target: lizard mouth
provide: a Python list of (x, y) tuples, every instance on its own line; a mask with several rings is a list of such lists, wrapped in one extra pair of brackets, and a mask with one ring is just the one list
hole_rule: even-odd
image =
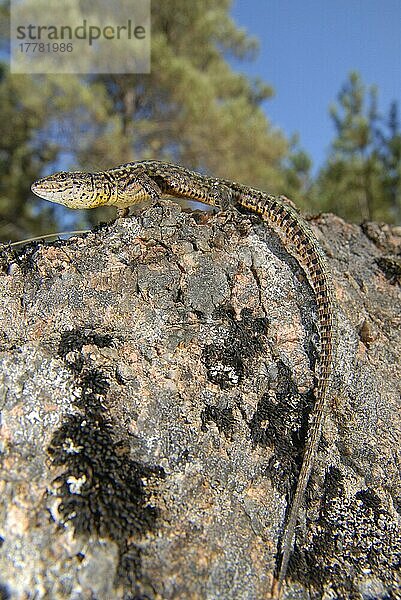
[(52, 196), (49, 184), (46, 180), (45, 178), (35, 181), (31, 186), (31, 191), (38, 196), (44, 199), (48, 199)]
[(31, 191), (35, 193), (36, 195), (40, 196), (44, 191), (42, 185), (42, 180), (38, 180), (31, 185)]

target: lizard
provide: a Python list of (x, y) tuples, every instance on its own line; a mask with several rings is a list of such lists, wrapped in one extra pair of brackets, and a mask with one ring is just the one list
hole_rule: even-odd
[(295, 255), (303, 268), (315, 294), (318, 314), (320, 341), (320, 353), (315, 391), (315, 402), (312, 411), (300, 470), (292, 502), (288, 503), (286, 523), (282, 540), (279, 546), (277, 563), (271, 593), (272, 598), (281, 598), (294, 541), (299, 514), (316, 455), (329, 399), (331, 395), (337, 343), (336, 322), (336, 302), (331, 276), (325, 255), (309, 225), (287, 198), (270, 195), (262, 191), (228, 180), (209, 177), (181, 166), (154, 160), (146, 160), (124, 164), (108, 170), (95, 173), (81, 172), (59, 172), (43, 178), (32, 184), (32, 191), (42, 198), (75, 209), (84, 209), (107, 205), (115, 206), (119, 217), (127, 216), (131, 205), (147, 201), (157, 202), (164, 195), (194, 200), (226, 210), (230, 207), (247, 210), (257, 215), (278, 233), (286, 247), (291, 243), (290, 253)]

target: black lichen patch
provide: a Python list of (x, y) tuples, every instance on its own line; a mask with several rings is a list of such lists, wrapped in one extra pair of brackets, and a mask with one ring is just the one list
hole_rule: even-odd
[(265, 335), (268, 323), (266, 318), (255, 318), (249, 309), (242, 309), (240, 321), (235, 319), (234, 311), (230, 308), (221, 307), (215, 311), (213, 318), (221, 322), (227, 331), (224, 341), (208, 345), (203, 349), (202, 358), (207, 370), (208, 379), (222, 389), (226, 389), (238, 385), (242, 380), (247, 369), (250, 359), (263, 353), (263, 339)]
[[(277, 369), (277, 379), (272, 394), (264, 394), (259, 402), (254, 415), (249, 425), (253, 442), (256, 445), (269, 446), (280, 445), (292, 427), (294, 418), (290, 413), (294, 398), (299, 396), (297, 389), (291, 378), (291, 373), (289, 369), (281, 360), (276, 363)], [(268, 426), (264, 425), (268, 422)]]
[[(0, 244), (0, 274), (7, 274), (11, 263), (15, 261), (16, 251), (8, 244)], [(1, 595), (0, 598), (1, 600)]]
[(95, 417), (92, 411), (88, 411), (93, 414), (73, 415), (69, 416), (53, 437), (48, 452), (52, 458), (53, 466), (64, 467), (64, 472), (56, 480), (61, 501), (59, 510), (64, 522), (71, 522), (77, 534), (101, 536), (112, 540), (117, 543), (120, 552), (119, 577), (124, 580), (133, 578), (137, 579), (140, 575), (140, 552), (137, 546), (132, 542), (132, 538), (138, 539), (147, 532), (154, 529), (159, 512), (157, 508), (149, 503), (149, 495), (146, 488), (147, 482), (163, 477), (163, 470), (157, 467), (149, 467), (120, 454), (118, 446), (114, 441), (112, 424), (99, 415)]
[(9, 268), (12, 263), (17, 264), (24, 275), (37, 271), (36, 263), (34, 257), (34, 256), (40, 246), (40, 242), (33, 242), (24, 246), (18, 250), (16, 248), (9, 245), (1, 245), (0, 250), (0, 272), (7, 273)]
[(232, 433), (235, 421), (232, 409), (228, 408), (222, 409), (216, 406), (209, 405), (204, 408), (201, 414), (202, 425), (201, 427), (202, 431), (207, 432), (207, 423), (211, 421), (215, 423), (220, 433), (224, 433), (225, 437), (230, 437)]
[(351, 498), (347, 498), (344, 492), (341, 473), (334, 467), (326, 474), (325, 489), (321, 504), (321, 510), (317, 522), (311, 523), (307, 540), (298, 540), (289, 567), (289, 576), (306, 586), (314, 588), (321, 594), (325, 585), (330, 585), (330, 590), (339, 598), (361, 598), (360, 586), (366, 577), (380, 581), (385, 591), (382, 598), (395, 598), (401, 565), (401, 533), (400, 528), (382, 504), (378, 495), (371, 489), (360, 491)]
[(58, 355), (63, 358), (66, 364), (70, 370), (78, 374), (81, 373), (84, 366), (84, 358), (81, 352), (84, 345), (94, 345), (100, 348), (111, 347), (113, 343), (113, 339), (111, 335), (107, 334), (100, 334), (95, 332), (90, 329), (77, 329), (67, 330), (61, 334), (58, 350)]
[(386, 255), (375, 260), (381, 270), (384, 274), (391, 284), (396, 285), (396, 284), (401, 285), (401, 255)]
[(62, 425), (54, 434), (48, 449), (53, 466), (64, 470), (55, 481), (61, 501), (59, 509), (63, 522), (72, 524), (76, 534), (87, 536), (98, 536), (109, 539), (117, 544), (119, 551), (119, 562), (116, 583), (121, 583), (128, 594), (140, 594), (144, 582), (141, 570), (141, 554), (139, 543), (142, 536), (156, 528), (159, 509), (151, 502), (151, 492), (164, 476), (164, 470), (156, 466), (149, 466), (129, 458), (129, 440), (115, 439), (115, 427), (107, 415), (105, 404), (110, 382), (106, 374), (99, 369), (88, 368), (80, 351), (85, 344), (92, 343), (102, 347), (111, 345), (112, 337), (74, 330), (63, 334), (58, 353), (66, 359), (71, 352), (82, 357), (79, 361), (81, 368), (75, 371), (81, 396), (76, 403), (80, 411), (67, 417)]
[(90, 535), (95, 534), (117, 541), (131, 535), (141, 533), (153, 528), (157, 511), (154, 507), (146, 505), (146, 494), (143, 480), (160, 475), (159, 470), (146, 467), (132, 460), (120, 456), (116, 450), (112, 435), (112, 425), (101, 418), (88, 420), (86, 415), (74, 415), (69, 417), (53, 437), (48, 450), (52, 457), (54, 466), (63, 466), (67, 468), (57, 480), (62, 501), (58, 510), (63, 516), (64, 521), (71, 521), (77, 533)]
[(307, 430), (308, 414), (311, 407), (311, 394), (305, 395), (300, 395), (292, 379), (290, 370), (281, 360), (276, 363), (277, 371), (277, 378), (273, 389), (263, 395), (249, 424), (251, 438), (254, 446), (274, 448), (274, 453), (269, 462), (265, 472), (266, 476), (270, 477), (276, 488), (282, 493), (288, 493), (296, 481), (302, 459), (302, 454)]
[(63, 357), (64, 359), (69, 352), (77, 351), (81, 351), (84, 345), (96, 345), (98, 348), (111, 347), (114, 339), (108, 334), (99, 334), (89, 330), (77, 329), (76, 329), (68, 330), (64, 331), (61, 335), (58, 351), (59, 356)]
[(330, 501), (340, 496), (344, 493), (344, 486), (343, 488), (344, 477), (341, 471), (336, 467), (331, 467), (326, 476), (324, 484), (323, 506), (327, 506)]
[(110, 386), (108, 379), (102, 371), (98, 369), (90, 369), (83, 372), (80, 379), (82, 387), (86, 396), (91, 395), (106, 395), (107, 392)]
[[(381, 511), (381, 501), (379, 497), (370, 489), (366, 489), (356, 493), (355, 497), (361, 500), (366, 508), (372, 509), (374, 515), (379, 515)], [(400, 558), (401, 560), (401, 555)]]

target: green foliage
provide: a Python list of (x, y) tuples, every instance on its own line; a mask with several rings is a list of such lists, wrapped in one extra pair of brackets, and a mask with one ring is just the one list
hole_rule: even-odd
[(386, 199), (386, 203), (389, 207), (390, 219), (397, 223), (401, 223), (401, 133), (397, 105), (394, 101), (390, 108), (387, 124), (387, 134), (380, 133), (381, 149), (380, 154), (384, 169), (383, 178), (383, 186)]
[[(106, 118), (108, 101), (101, 87), (94, 83), (90, 90), (77, 77), (12, 75), (2, 65), (0, 73), (0, 105), (1, 109), (0, 130), (0, 239), (7, 240), (54, 231), (65, 213), (64, 209), (45, 203), (30, 192), (30, 184), (49, 170), (56, 170), (60, 163), (65, 168), (76, 165), (76, 152), (81, 148), (81, 140), (85, 140), (85, 132), (91, 128), (98, 118), (101, 122)], [(76, 225), (83, 224), (78, 221)]]
[(285, 194), (290, 198), (296, 198), (297, 206), (303, 210), (307, 210), (311, 208), (309, 197), (311, 192), (312, 183), (311, 172), (312, 162), (309, 156), (304, 149), (300, 147), (297, 134), (290, 140), (290, 148), (288, 156), (283, 165), (285, 178)]
[(377, 103), (377, 89), (373, 85), (367, 90), (358, 73), (352, 72), (338, 97), (338, 104), (332, 106), (330, 111), (336, 130), (336, 134), (327, 163), (319, 173), (313, 192), (314, 206), (322, 210), (331, 210), (351, 221), (372, 220), (392, 221), (400, 218), (400, 178), (401, 174), (400, 155), (400, 139), (395, 106), (392, 107), (388, 126), (391, 132), (388, 137), (383, 131), (383, 121), (378, 112)]
[[(135, 159), (155, 157), (176, 162), (230, 178), (237, 178), (276, 190), (281, 188), (284, 180), (281, 170), (281, 162), (286, 155), (288, 144), (283, 135), (271, 128), (261, 108), (262, 103), (272, 95), (271, 88), (258, 80), (252, 81), (233, 71), (225, 58), (229, 54), (244, 58), (255, 50), (255, 43), (236, 27), (227, 14), (230, 4), (227, 0), (216, 5), (216, 1), (189, 2), (185, 0), (165, 0), (152, 5), (152, 70), (150, 75), (106, 75), (96, 79), (103, 84), (112, 103), (112, 113), (116, 118), (80, 157), (82, 163), (99, 167)], [(110, 143), (113, 151), (112, 161), (110, 155)]]
[[(0, 104), (1, 108), (0, 131), (0, 239), (15, 239), (26, 235), (41, 233), (41, 224), (44, 216), (38, 216), (37, 203), (26, 201), (30, 194), (30, 186), (33, 180), (39, 176), (43, 167), (55, 158), (54, 149), (51, 144), (36, 146), (34, 138), (35, 132), (45, 125), (46, 117), (37, 102), (40, 96), (38, 89), (32, 89), (29, 79), (22, 76), (12, 78), (3, 67), (0, 73)], [(52, 219), (52, 208), (48, 207), (45, 217), (53, 228), (55, 219)]]

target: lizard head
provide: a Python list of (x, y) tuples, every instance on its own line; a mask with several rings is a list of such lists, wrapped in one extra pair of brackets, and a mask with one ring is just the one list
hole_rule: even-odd
[(32, 184), (31, 189), (34, 193), (43, 199), (75, 209), (92, 208), (109, 203), (114, 194), (113, 184), (106, 181), (106, 185), (99, 186), (94, 174), (82, 172), (58, 172), (49, 176), (39, 179)]

